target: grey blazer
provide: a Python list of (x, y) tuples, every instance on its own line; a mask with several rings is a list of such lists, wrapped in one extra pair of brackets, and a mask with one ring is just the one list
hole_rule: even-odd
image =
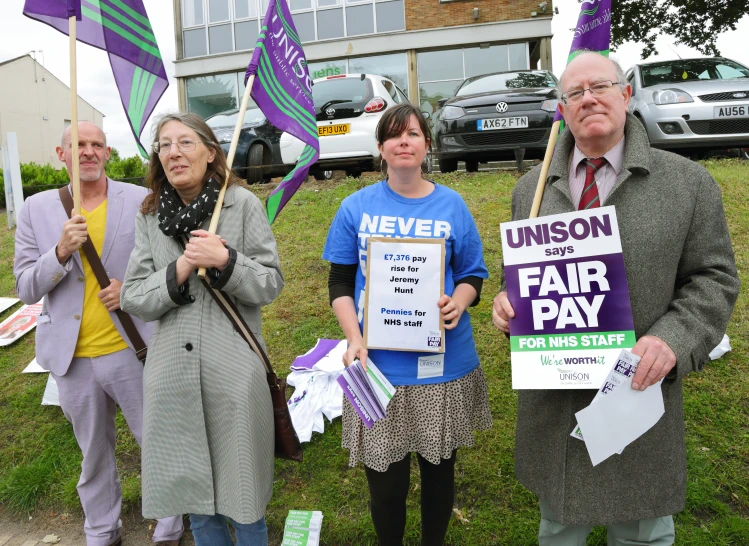
[[(625, 150), (622, 170), (604, 205), (616, 206), (637, 339), (647, 334), (662, 338), (676, 354), (678, 364), (662, 385), (666, 413), (655, 427), (625, 449), (622, 455), (614, 456), (593, 468), (583, 442), (569, 436), (576, 422), (575, 413), (591, 403), (595, 390), (519, 391), (515, 462), (517, 478), (529, 489), (546, 500), (562, 524), (603, 524), (670, 515), (681, 511), (685, 505), (686, 463), (682, 393), (682, 378), (691, 371), (700, 371), (708, 361), (709, 352), (722, 338), (738, 294), (739, 283), (720, 191), (714, 180), (702, 166), (674, 154), (651, 148), (640, 121), (628, 114), (625, 130)], [(539, 216), (573, 211), (568, 178), (568, 159), (575, 140), (569, 129), (560, 136), (550, 168)], [(536, 168), (520, 179), (513, 193), (512, 220), (528, 219), (540, 168)]]
[[(26, 200), (19, 216), (15, 239), (15, 253), (14, 272), (18, 296), (24, 303), (33, 304), (45, 297), (43, 310), (37, 321), (36, 344), (36, 357), (40, 366), (58, 375), (65, 375), (72, 360), (78, 336), (82, 314), (85, 282), (80, 255), (76, 251), (66, 268), (57, 261), (55, 249), (62, 233), (63, 224), (68, 219), (60, 200), (58, 190), (50, 190), (32, 196)], [(140, 205), (147, 194), (146, 188), (107, 179), (107, 221), (101, 261), (109, 277), (123, 280), (128, 261), (135, 243), (135, 219)], [(134, 317), (134, 324), (147, 344), (153, 327)], [(124, 340), (130, 344), (125, 332), (115, 313), (109, 313)]]

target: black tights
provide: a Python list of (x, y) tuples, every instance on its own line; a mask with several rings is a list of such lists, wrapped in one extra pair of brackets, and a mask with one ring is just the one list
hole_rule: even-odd
[[(379, 472), (365, 466), (365, 470), (369, 485), (372, 517), (380, 546), (402, 546), (406, 520), (406, 500), (410, 485), (410, 452), (404, 459), (390, 464), (386, 472)], [(417, 454), (421, 477), (421, 498), (422, 546), (442, 546), (452, 512), (454, 497), (454, 470), (456, 450), (449, 459), (443, 459), (439, 465), (432, 464)]]

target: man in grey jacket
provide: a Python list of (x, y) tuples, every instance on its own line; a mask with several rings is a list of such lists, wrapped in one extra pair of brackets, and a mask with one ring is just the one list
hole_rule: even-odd
[[(651, 148), (642, 123), (627, 113), (631, 91), (618, 64), (598, 54), (586, 52), (571, 61), (562, 76), (560, 107), (569, 128), (560, 135), (549, 169), (539, 217), (604, 205), (616, 206), (637, 341), (631, 352), (642, 357), (631, 386), (642, 391), (662, 380), (665, 413), (659, 423), (619, 454), (593, 468), (584, 443), (570, 437), (576, 412), (590, 405), (595, 390), (522, 390), (518, 394), (515, 464), (518, 480), (539, 497), (541, 513), (539, 545), (583, 545), (594, 525), (606, 525), (611, 545), (635, 544), (664, 546), (674, 544), (673, 514), (684, 509), (686, 490), (686, 458), (681, 380), (689, 372), (702, 370), (711, 349), (721, 340), (738, 294), (739, 283), (719, 187), (704, 168), (680, 156)], [(519, 180), (512, 199), (513, 220), (528, 219), (540, 170), (536, 168)], [(507, 334), (514, 312), (504, 290), (494, 299), (493, 320), (496, 327)]]
[[(50, 371), (57, 382), (62, 410), (71, 424), (83, 456), (81, 475), (77, 488), (86, 519), (84, 524), (87, 546), (118, 546), (121, 542), (120, 512), (122, 496), (115, 460), (115, 421), (116, 405), (120, 406), (131, 431), (140, 445), (143, 413), (142, 367), (115, 312), (119, 307), (121, 283), (134, 245), (135, 216), (147, 191), (141, 187), (109, 180), (103, 167), (111, 154), (103, 131), (94, 124), (82, 121), (79, 125), (79, 148), (81, 191), (81, 214), (68, 219), (57, 189), (44, 192), (28, 198), (21, 211), (16, 232), (14, 271), (18, 296), (26, 303), (36, 303), (44, 297), (43, 310), (37, 321), (36, 354), (39, 364)], [(159, 520), (152, 539), (159, 544), (176, 546), (183, 532), (181, 515)], [(112, 283), (102, 291), (84, 253), (78, 251), (89, 236)], [(57, 149), (58, 156), (72, 173), (71, 129), (67, 128)], [(148, 342), (153, 326), (133, 318), (141, 337)]]

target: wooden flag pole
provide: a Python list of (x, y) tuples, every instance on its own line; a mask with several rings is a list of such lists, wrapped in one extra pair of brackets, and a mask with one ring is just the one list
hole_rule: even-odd
[(80, 170), (78, 126), (77, 89), (76, 43), (76, 17), (72, 15), (69, 19), (70, 72), (71, 126), (72, 166), (71, 180), (72, 184), (74, 208), (73, 209), (73, 215), (80, 215), (81, 205), (80, 182)]
[[(223, 204), (225, 194), (232, 171), (232, 167), (246, 111), (248, 106), (255, 77), (254, 73), (248, 79), (235, 126), (227, 158), (227, 168), (226, 177), (220, 191), (211, 219), (208, 232), (215, 234), (217, 229), (219, 218)], [(200, 267), (197, 274), (200, 279), (205, 278), (207, 269)]]
[(530, 218), (536, 218), (538, 215), (544, 191), (547, 176), (559, 132), (561, 121), (555, 121), (552, 126), (542, 167), (539, 177), (530, 214)]

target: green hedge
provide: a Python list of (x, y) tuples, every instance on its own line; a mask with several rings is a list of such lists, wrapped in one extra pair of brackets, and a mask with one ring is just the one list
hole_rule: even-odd
[[(41, 165), (31, 162), (20, 166), (24, 198), (46, 190), (59, 188), (69, 183), (69, 176), (66, 167), (58, 170), (50, 165)], [(116, 149), (112, 149), (111, 156), (105, 167), (106, 175), (115, 180), (120, 180), (141, 185), (147, 172), (147, 164), (138, 156), (122, 159)], [(5, 208), (5, 193), (3, 172), (0, 168), (0, 207)]]

